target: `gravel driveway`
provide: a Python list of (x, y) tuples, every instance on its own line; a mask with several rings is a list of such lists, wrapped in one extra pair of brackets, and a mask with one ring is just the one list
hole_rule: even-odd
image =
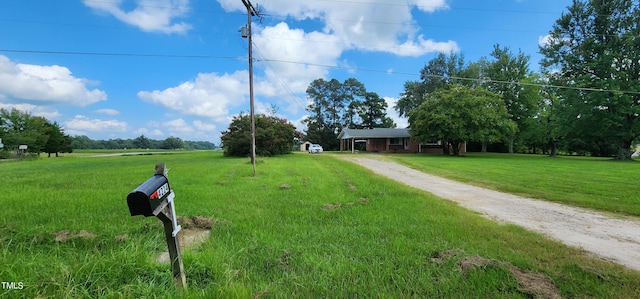
[(427, 174), (396, 163), (369, 158), (351, 157), (346, 159), (365, 167), (380, 175), (390, 178), (416, 188), (424, 190), (442, 198), (455, 202), (468, 209), (476, 211), (488, 218), (501, 222), (512, 223), (533, 231), (538, 232), (562, 242), (567, 245), (580, 248), (590, 252), (600, 257), (623, 265), (640, 272), (640, 221), (612, 217), (606, 214), (560, 204), (521, 197), (465, 184)]

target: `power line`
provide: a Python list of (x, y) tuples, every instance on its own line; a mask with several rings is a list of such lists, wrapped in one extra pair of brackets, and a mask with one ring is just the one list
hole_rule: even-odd
[(262, 61), (266, 62), (273, 71), (276, 77), (282, 86), (287, 92), (301, 107), (305, 108), (306, 104), (297, 96), (294, 93), (288, 86), (276, 68), (267, 60), (263, 58), (261, 51), (254, 42), (255, 49), (258, 50), (258, 54), (264, 59), (258, 61)]
[(468, 81), (483, 83), (493, 83), (528, 86), (547, 88), (552, 88), (573, 90), (595, 92), (616, 92), (635, 95), (640, 95), (640, 92), (634, 91), (615, 90), (595, 88), (564, 86), (539, 83), (517, 82), (499, 80), (461, 77), (453, 76), (431, 75), (432, 74), (425, 75), (417, 73), (401, 72), (382, 70), (371, 69), (352, 67), (346, 67), (331, 65), (327, 65), (308, 63), (291, 61), (270, 59), (267, 61), (272, 61), (284, 63), (302, 64), (328, 68), (343, 69), (354, 71), (360, 71), (378, 73), (384, 73), (397, 75), (420, 76), (425, 76), (435, 78)]
[(97, 52), (89, 52), (67, 51), (59, 51), (37, 50), (29, 50), (7, 49), (0, 49), (0, 52), (15, 53), (49, 54), (64, 55), (78, 55), (101, 56), (133, 57), (149, 57), (172, 58), (206, 59), (217, 59), (240, 60), (236, 57), (226, 56), (196, 55), (182, 55), (168, 54), (136, 53), (119, 53)]
[[(46, 54), (77, 55), (112, 56), (117, 57), (149, 57), (172, 58), (203, 59), (222, 59), (239, 60), (238, 58), (227, 56), (188, 55), (156, 54), (115, 53), (93, 52), (54, 51), (0, 49), (0, 52)], [(639, 95), (640, 92), (636, 91), (617, 90), (581, 87), (564, 86), (548, 84), (538, 83), (516, 82), (486, 79), (458, 77), (453, 76), (425, 75), (425, 76), (437, 78), (470, 81), (485, 83), (516, 84), (526, 86), (563, 89), (594, 92), (617, 92), (625, 94)], [(255, 60), (257, 61), (274, 62), (307, 65), (335, 69), (343, 69), (351, 71), (359, 71), (375, 73), (384, 73), (393, 75), (418, 76), (422, 75), (419, 73), (403, 72), (354, 67), (349, 67), (334, 65), (319, 64), (313, 63), (296, 61), (273, 59), (265, 59)]]

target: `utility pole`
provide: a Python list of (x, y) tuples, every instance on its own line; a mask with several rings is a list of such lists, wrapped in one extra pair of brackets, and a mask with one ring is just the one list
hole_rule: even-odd
[(255, 118), (254, 103), (253, 80), (253, 71), (252, 44), (252, 16), (260, 16), (259, 11), (255, 9), (249, 0), (241, 0), (247, 9), (248, 16), (247, 27), (247, 32), (245, 36), (243, 31), (243, 37), (249, 37), (248, 38), (248, 44), (249, 74), (250, 96), (250, 131), (251, 147), (250, 151), (251, 161), (253, 168), (253, 176), (256, 176), (256, 152), (255, 129)]

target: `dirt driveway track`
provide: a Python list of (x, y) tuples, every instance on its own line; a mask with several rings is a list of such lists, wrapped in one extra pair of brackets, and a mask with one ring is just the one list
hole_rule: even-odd
[(468, 209), (476, 211), (489, 218), (501, 222), (512, 223), (533, 231), (538, 232), (562, 242), (567, 245), (580, 248), (590, 252), (600, 257), (623, 265), (640, 272), (640, 221), (627, 219), (615, 218), (606, 214), (560, 204), (521, 197), (465, 184), (427, 174), (396, 163), (361, 157), (344, 158), (367, 168), (378, 174), (431, 193), (439, 197), (455, 202)]

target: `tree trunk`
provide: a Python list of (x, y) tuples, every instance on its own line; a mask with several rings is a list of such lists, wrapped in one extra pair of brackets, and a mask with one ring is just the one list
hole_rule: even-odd
[(488, 152), (487, 151), (487, 143), (488, 143), (487, 141), (483, 141), (482, 144), (481, 152), (484, 153)]
[(557, 152), (557, 142), (553, 140), (549, 140), (550, 152), (549, 156), (551, 157), (555, 157)]
[(453, 156), (459, 156), (460, 148), (460, 142), (458, 141), (454, 141), (449, 144), (451, 144), (451, 148), (453, 152)]
[(449, 146), (450, 143), (447, 141), (443, 141), (442, 147), (443, 155), (450, 155), (450, 151)]
[(617, 155), (615, 159), (618, 160), (631, 160), (631, 156), (632, 152), (631, 151), (631, 147), (632, 141), (627, 141), (629, 142), (623, 142), (618, 145), (618, 151)]
[(510, 136), (509, 139), (509, 153), (512, 154), (514, 153), (514, 146), (515, 136)]

